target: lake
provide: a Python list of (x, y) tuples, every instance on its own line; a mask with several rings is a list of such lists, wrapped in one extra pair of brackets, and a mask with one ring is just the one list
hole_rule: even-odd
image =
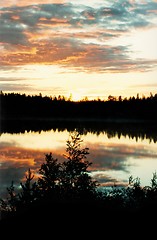
[[(97, 180), (100, 184), (100, 186), (127, 185), (130, 175), (134, 178), (139, 177), (142, 186), (151, 185), (151, 181), (153, 174), (157, 169), (157, 146), (156, 139), (149, 134), (149, 137), (143, 130), (141, 134), (135, 134), (135, 127), (132, 133), (120, 131), (111, 131), (111, 128), (108, 130), (82, 128), (80, 132), (82, 141), (82, 148), (87, 147), (89, 148), (89, 155), (87, 155), (87, 160), (93, 163), (89, 169), (93, 178)], [(69, 138), (70, 130), (65, 128), (54, 128), (46, 130), (44, 128), (39, 131), (27, 130), (20, 132), (2, 132), (0, 138), (0, 162), (1, 166), (0, 171), (0, 182), (1, 186), (0, 193), (0, 198), (5, 198), (7, 193), (6, 188), (10, 186), (12, 181), (18, 190), (20, 186), (20, 182), (25, 181), (25, 174), (29, 168), (33, 171), (36, 177), (38, 177), (37, 172), (43, 162), (44, 162), (46, 153), (52, 153), (53, 157), (61, 161), (65, 160), (64, 154), (66, 154), (66, 142)]]

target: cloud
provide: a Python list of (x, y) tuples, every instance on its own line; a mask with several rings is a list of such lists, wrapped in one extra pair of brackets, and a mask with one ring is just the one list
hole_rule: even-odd
[(128, 167), (126, 163), (130, 157), (133, 158), (139, 159), (150, 158), (156, 158), (157, 156), (154, 152), (150, 152), (149, 149), (145, 149), (142, 145), (137, 147), (134, 145), (130, 146), (126, 144), (109, 144), (106, 146), (101, 146), (99, 143), (95, 148), (95, 143), (94, 145), (90, 144), (88, 144), (90, 151), (90, 155), (92, 163), (93, 163), (91, 167), (92, 170), (105, 171), (113, 170), (116, 171), (122, 171), (127, 172)]
[(138, 84), (130, 86), (130, 88), (140, 88), (138, 89), (143, 88), (153, 88), (151, 87), (156, 88), (157, 88), (157, 83), (145, 83), (141, 84)]
[[(157, 2), (147, 2), (143, 5), (136, 2), (126, 1), (125, 2), (119, 1), (113, 2), (95, 7), (89, 5), (69, 3), (65, 3), (51, 4), (53, 3), (42, 4), (39, 0), (38, 3), (33, 5), (27, 5), (18, 6), (18, 4), (13, 6), (1, 8), (0, 40), (2, 44), (1, 66), (6, 66), (32, 64), (40, 63), (41, 64), (51, 64), (82, 71), (107, 72), (148, 71), (156, 66), (156, 61), (141, 59), (131, 59), (131, 46), (126, 44), (120, 45), (111, 44), (110, 40), (124, 36), (129, 33), (132, 29), (138, 30), (139, 29), (149, 28), (154, 26), (154, 19), (156, 16)], [(29, 4), (29, 1), (21, 1)]]
[(102, 187), (107, 187), (111, 188), (111, 186), (127, 186), (128, 184), (128, 180), (118, 180), (115, 176), (115, 178), (108, 175), (109, 174), (105, 171), (99, 172), (101, 171), (96, 171), (92, 173), (92, 177), (100, 184), (99, 186), (102, 190)]
[(22, 78), (10, 77), (12, 78), (4, 77), (0, 77), (0, 82), (10, 82), (21, 81), (28, 80), (26, 78)]
[[(138, 147), (135, 145), (119, 144), (109, 143), (105, 145), (98, 144), (94, 144), (90, 143), (88, 146), (90, 150), (90, 155), (88, 156), (88, 160), (93, 163), (90, 167), (92, 174), (102, 185), (111, 184), (116, 182), (116, 178), (111, 177), (111, 172), (116, 174), (118, 172), (122, 172), (128, 174), (128, 168), (129, 158), (134, 158), (138, 161), (142, 161), (145, 159), (157, 159), (157, 154), (149, 149), (142, 145), (138, 145)], [(45, 160), (45, 153), (49, 153), (47, 149), (37, 150), (28, 149), (20, 147), (15, 141), (9, 142), (2, 141), (0, 145), (0, 157), (1, 161), (0, 176), (1, 188), (0, 192), (1, 198), (6, 192), (6, 187), (9, 187), (13, 180), (17, 186), (21, 181), (24, 181), (26, 171), (30, 168), (33, 172), (37, 173), (41, 165)], [(53, 152), (53, 157), (60, 161), (64, 161), (65, 159), (63, 156), (64, 149), (61, 149)]]
[[(7, 0), (7, 3), (6, 1), (2, 1), (1, 3), (1, 7), (5, 7), (16, 6), (25, 6), (32, 5), (32, 0), (19, 0), (21, 1), (17, 0)], [(65, 0), (46, 0), (47, 4), (48, 3), (60, 4), (66, 2)], [(34, 5), (38, 4), (42, 4), (43, 2), (43, 0), (36, 0)]]
[(79, 69), (83, 71), (92, 72), (126, 72), (139, 71), (141, 72), (150, 70), (156, 66), (157, 66), (156, 61), (157, 60), (155, 60), (133, 59), (129, 57), (129, 47), (125, 46), (115, 46), (117, 47), (106, 45), (86, 44), (84, 47), (83, 51), (76, 57), (71, 57), (67, 58), (59, 62), (65, 67), (71, 67), (77, 70)]
[(11, 92), (16, 91), (14, 92), (19, 91), (26, 91), (31, 90), (29, 91), (33, 90), (33, 86), (32, 88), (30, 84), (24, 84), (20, 83), (22, 84), (17, 83), (19, 84), (13, 83), (14, 84), (8, 83), (1, 83), (1, 91), (5, 91), (3, 92), (7, 91)]
[[(9, 142), (10, 143), (3, 141), (0, 145), (0, 157), (1, 161), (0, 166), (0, 181), (1, 185), (0, 192), (0, 198), (6, 197), (7, 192), (6, 188), (10, 186), (12, 181), (14, 182), (15, 186), (15, 190), (17, 191), (21, 182), (25, 181), (25, 177), (26, 173), (30, 167), (32, 172), (37, 173), (41, 165), (45, 160), (45, 153), (47, 153), (46, 149), (40, 151), (28, 149), (25, 149), (21, 147), (18, 147), (15, 141)], [(53, 156), (54, 158), (60, 160), (58, 161), (63, 161), (64, 159), (62, 155), (57, 150), (56, 154), (54, 151)]]
[(0, 198), (3, 198), (1, 199), (8, 197), (8, 195), (7, 188), (11, 186), (12, 180), (14, 184), (14, 186), (19, 187), (21, 179), (22, 179), (24, 174), (26, 170), (25, 168), (15, 168), (9, 167), (11, 168), (4, 169), (0, 169), (0, 180), (1, 184), (0, 193)]
[(7, 192), (6, 188), (10, 186), (12, 181), (14, 182), (17, 191), (20, 184), (20, 182), (24, 180), (25, 176), (25, 174), (30, 167), (32, 171), (36, 171), (37, 167), (35, 163), (36, 159), (44, 159), (44, 153), (39, 151), (40, 152), (38, 152), (31, 150), (26, 150), (16, 146), (16, 143), (13, 141), (9, 143), (3, 142), (0, 144), (1, 156), (0, 155), (1, 160), (0, 177), (1, 187), (0, 194), (0, 198), (6, 196)]

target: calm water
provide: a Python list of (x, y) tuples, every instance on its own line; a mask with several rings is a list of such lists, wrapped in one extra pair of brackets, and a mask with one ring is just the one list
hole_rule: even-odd
[[(97, 180), (104, 186), (108, 186), (115, 184), (126, 185), (130, 176), (139, 177), (142, 186), (150, 185), (153, 174), (157, 169), (157, 143), (146, 137), (135, 137), (127, 135), (109, 134), (102, 132), (92, 132), (86, 131), (81, 135), (82, 141), (83, 139), (82, 147), (89, 147), (89, 154), (87, 158), (92, 164), (90, 169), (93, 177)], [(66, 152), (66, 142), (69, 138), (69, 131), (67, 130), (60, 131), (56, 130), (48, 130), (50, 131), (32, 132), (18, 133), (14, 134), (4, 133), (0, 136), (0, 186), (1, 184), (0, 193), (0, 197), (6, 197), (6, 188), (11, 185), (12, 180), (18, 189), (19, 183), (25, 180), (25, 174), (29, 168), (36, 173), (44, 161), (46, 153), (52, 152), (53, 156), (60, 161), (65, 160), (64, 155)]]

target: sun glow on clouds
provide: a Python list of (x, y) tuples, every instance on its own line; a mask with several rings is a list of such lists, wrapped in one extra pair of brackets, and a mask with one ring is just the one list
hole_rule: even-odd
[[(90, 99), (94, 99), (101, 98), (106, 100), (111, 93), (115, 96), (129, 97), (137, 93), (137, 89), (138, 87), (138, 92), (142, 97), (142, 94), (146, 95), (151, 92), (155, 95), (155, 91), (156, 90), (152, 91), (152, 87), (154, 84), (154, 89), (157, 87), (156, 82), (150, 81), (156, 77), (156, 71), (150, 73), (148, 72), (144, 74), (144, 76), (137, 72), (135, 78), (134, 73), (130, 73), (126, 82), (126, 73), (120, 73), (114, 74), (106, 73), (102, 74), (92, 73), (92, 74), (80, 72), (77, 73), (67, 69), (63, 69), (58, 66), (44, 65), (25, 65), (17, 68), (11, 71), (4, 71), (1, 75), (1, 89), (9, 92), (18, 85), (16, 92), (17, 91), (21, 93), (25, 92), (27, 94), (37, 94), (41, 93), (48, 96), (54, 96), (63, 95), (68, 98), (71, 96), (73, 100), (77, 101), (86, 97), (90, 100)], [(119, 83), (117, 87), (115, 81)], [(97, 81), (100, 84), (96, 84)], [(8, 88), (8, 91), (5, 90)], [(13, 86), (12, 81), (14, 84)]]
[(1, 136), (1, 142), (10, 143), (12, 143), (14, 147), (20, 147), (24, 149), (41, 150), (53, 150), (54, 148), (58, 150), (63, 148), (63, 145), (65, 145), (65, 139), (67, 139), (68, 141), (69, 134), (67, 131), (63, 131), (65, 132), (60, 136), (57, 131), (46, 131), (48, 132), (41, 131), (41, 133), (27, 132), (24, 134), (18, 134), (14, 135), (10, 134), (6, 134)]
[[(1, 3), (1, 7), (12, 6), (25, 6), (35, 4), (33, 5), (39, 4), (43, 4), (43, 0), (37, 0), (33, 2), (32, 0), (19, 0), (21, 1), (17, 0), (8, 0), (6, 1), (2, 1)], [(64, 0), (47, 0), (44, 2), (48, 3), (61, 4), (67, 2)]]
[(82, 0), (74, 1), (61, 1), (53, 0), (45, 2), (38, 0), (34, 3), (28, 0), (14, 1), (4, 1), (1, 5), (1, 22), (0, 26), (1, 34), (0, 38), (1, 56), (1, 89), (5, 92), (10, 91), (30, 93), (37, 93), (41, 92), (48, 95), (64, 95), (68, 98), (71, 93), (75, 101), (86, 96), (89, 98), (105, 97), (111, 94), (117, 96), (121, 95), (127, 97), (137, 94), (137, 86), (140, 86), (138, 93), (149, 95), (150, 92), (155, 93), (157, 85), (156, 81), (157, 67), (157, 28), (156, 24), (157, 20), (157, 1), (116, 1), (92, 0), (87, 3)]
[[(83, 0), (76, 0), (78, 1), (74, 0), (47, 0), (45, 1), (44, 2), (44, 3), (49, 4), (64, 4), (68, 3), (79, 4), (83, 4), (92, 6), (96, 6), (98, 4), (103, 4), (104, 2), (104, 0), (100, 0), (96, 1), (95, 0), (91, 0), (87, 3)], [(14, 5), (21, 6), (25, 6), (35, 4), (33, 5), (38, 4), (43, 4), (43, 0), (37, 0), (34, 2), (31, 0), (7, 0), (7, 2), (3, 1), (2, 0), (1, 7), (10, 6), (16, 6)], [(108, 1), (105, 2), (108, 3)]]

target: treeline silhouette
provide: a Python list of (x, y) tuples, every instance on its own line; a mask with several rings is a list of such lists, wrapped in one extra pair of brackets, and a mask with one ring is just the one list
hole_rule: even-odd
[[(130, 224), (136, 224), (148, 215), (150, 217), (157, 212), (157, 175), (155, 172), (151, 180), (151, 185), (142, 187), (140, 184), (140, 179), (130, 176), (127, 187), (117, 187), (116, 185), (112, 186), (110, 190), (106, 189), (99, 189), (99, 183), (93, 179), (88, 168), (93, 163), (87, 160), (87, 156), (90, 150), (86, 147), (82, 149), (81, 145), (82, 141), (78, 132), (74, 130), (70, 135), (67, 145), (65, 157), (67, 159), (61, 163), (56, 159), (54, 159), (52, 153), (45, 154), (45, 162), (42, 163), (38, 172), (38, 176), (37, 180), (34, 179), (34, 175), (29, 168), (28, 170), (25, 181), (20, 183), (21, 189), (17, 194), (13, 182), (12, 182), (10, 187), (7, 188), (9, 198), (0, 200), (1, 216), (1, 226), (3, 227), (7, 226), (9, 230), (15, 223), (19, 227), (23, 226), (26, 231), (31, 225), (42, 223), (40, 228), (50, 227), (50, 231), (54, 233), (53, 227), (59, 225), (60, 225), (60, 231), (68, 220), (67, 226), (69, 226), (71, 232), (73, 227), (79, 231), (80, 231), (80, 225), (74, 225), (77, 224), (81, 224), (81, 226), (87, 226), (94, 215), (96, 222), (114, 225), (120, 218), (121, 222), (126, 222), (130, 228)], [(121, 219), (124, 216), (124, 220)]]
[(63, 96), (54, 97), (42, 96), (41, 94), (37, 95), (30, 95), (15, 93), (5, 93), (1, 92), (0, 96), (1, 108), (1, 118), (4, 119), (43, 119), (59, 119), (57, 118), (66, 119), (75, 119), (79, 118), (88, 119), (95, 119), (114, 120), (116, 119), (134, 121), (141, 121), (146, 120), (157, 121), (157, 94), (152, 94), (148, 97), (144, 97), (140, 98), (138, 93), (136, 97), (124, 98), (123, 100), (121, 96), (117, 98), (110, 95), (107, 100), (91, 100), (85, 99), (77, 102), (67, 99)]
[(1, 120), (0, 125), (0, 133), (23, 133), (31, 131), (38, 132), (42, 130), (47, 131), (52, 129), (55, 131), (66, 131), (64, 130), (72, 131), (76, 128), (82, 133), (90, 132), (94, 134), (106, 133), (109, 138), (117, 136), (120, 138), (122, 136), (128, 136), (133, 139), (148, 139), (155, 142), (157, 141), (157, 94), (146, 97), (139, 98), (139, 96), (135, 97), (130, 97), (129, 99), (118, 97), (109, 96), (107, 100), (101, 100), (99, 99), (90, 101), (86, 99), (78, 102), (71, 101), (71, 99), (67, 99), (61, 96), (57, 97), (42, 97), (41, 94), (33, 96), (23, 94), (9, 93), (5, 93), (1, 92), (0, 97), (1, 109), (0, 116)]

